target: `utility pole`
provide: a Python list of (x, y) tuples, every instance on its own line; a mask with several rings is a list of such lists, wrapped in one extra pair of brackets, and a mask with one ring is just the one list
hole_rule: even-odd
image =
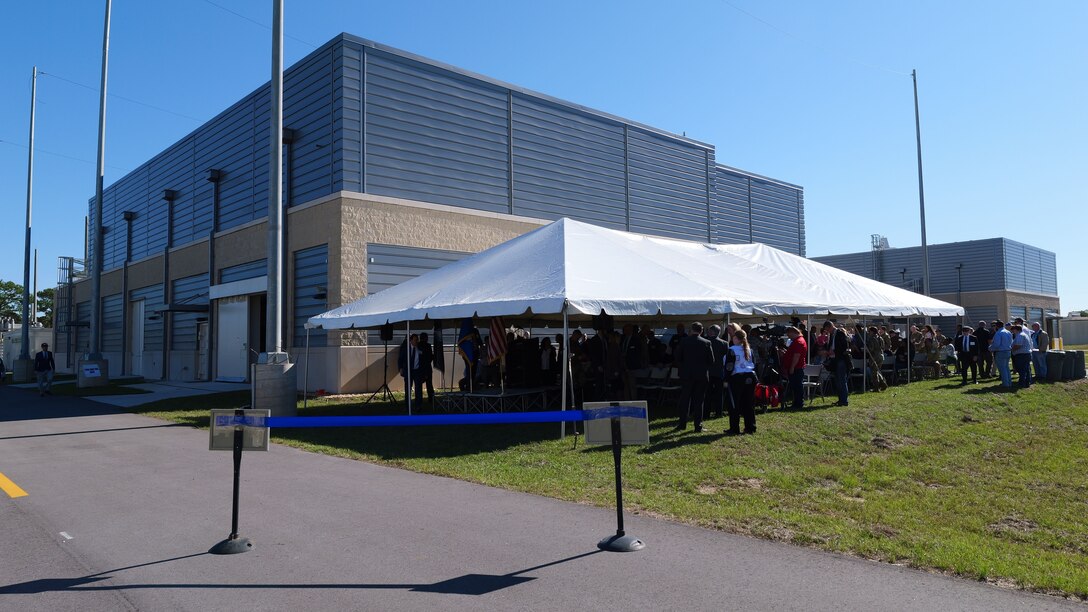
[(96, 189), (91, 239), (93, 246), (91, 257), (91, 288), (89, 353), (79, 365), (77, 376), (77, 386), (81, 387), (106, 385), (108, 381), (108, 362), (103, 359), (101, 337), (101, 276), (103, 272), (104, 249), (103, 244), (103, 194), (108, 58), (111, 9), (112, 0), (106, 0), (101, 69), (100, 102), (99, 116)]
[(251, 407), (269, 410), (273, 416), (292, 416), (296, 414), (297, 383), (295, 370), (285, 349), (283, 337), (284, 267), (284, 221), (282, 177), (283, 153), (283, 0), (273, 0), (272, 72), (270, 85), (271, 95), (269, 196), (267, 224), (267, 275), (265, 349), (252, 369), (251, 384)]
[(23, 301), (22, 308), (21, 345), (19, 356), (14, 371), (13, 376), (16, 382), (29, 382), (31, 375), (30, 354), (30, 268), (32, 225), (32, 189), (35, 119), (37, 69), (35, 65), (32, 70), (31, 99), (27, 180), (26, 217), (24, 255)]
[(922, 293), (926, 296), (930, 295), (929, 260), (927, 243), (922, 164), (922, 157), (920, 133), (920, 120), (916, 70), (912, 70), (912, 79), (913, 83), (916, 126), (917, 156), (921, 234), (922, 270)]
[(267, 254), (268, 268), (267, 272), (268, 286), (266, 305), (266, 341), (267, 363), (276, 363), (286, 358), (283, 351), (282, 328), (282, 313), (283, 289), (281, 280), (283, 267), (283, 239), (282, 170), (283, 154), (282, 150), (283, 60), (283, 0), (273, 0), (273, 25), (271, 95), (271, 131), (268, 216), (267, 229), (268, 237)]
[(37, 293), (38, 293), (37, 287), (38, 271), (38, 249), (34, 248), (33, 265), (33, 278), (32, 301), (33, 306), (31, 310), (32, 314), (31, 322), (37, 323), (38, 319)]

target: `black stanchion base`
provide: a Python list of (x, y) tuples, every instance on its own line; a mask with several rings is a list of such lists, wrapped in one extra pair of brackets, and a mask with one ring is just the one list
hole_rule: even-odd
[(218, 543), (208, 551), (212, 554), (223, 555), (244, 553), (252, 549), (252, 543), (246, 538), (242, 537), (238, 537), (233, 539), (229, 538)]
[(614, 535), (601, 540), (598, 544), (598, 548), (605, 551), (616, 552), (632, 552), (641, 550), (645, 547), (645, 543), (636, 537), (628, 535), (621, 536)]

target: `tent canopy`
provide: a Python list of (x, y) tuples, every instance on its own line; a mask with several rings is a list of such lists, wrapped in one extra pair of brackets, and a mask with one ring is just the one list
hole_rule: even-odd
[(958, 306), (875, 281), (760, 244), (712, 245), (649, 236), (608, 229), (564, 218), (501, 244), (398, 285), (310, 318), (308, 325), (326, 329), (371, 328), (398, 322), (502, 316), (548, 319), (562, 316), (564, 305), (571, 316), (592, 316), (603, 312), (617, 317), (826, 315), (867, 316), (958, 316), (965, 312)]

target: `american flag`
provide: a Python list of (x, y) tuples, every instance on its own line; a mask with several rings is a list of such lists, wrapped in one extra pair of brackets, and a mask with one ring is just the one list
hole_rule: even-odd
[(506, 332), (504, 321), (502, 317), (492, 317), (490, 325), (490, 335), (488, 345), (488, 361), (493, 364), (502, 358), (507, 353)]

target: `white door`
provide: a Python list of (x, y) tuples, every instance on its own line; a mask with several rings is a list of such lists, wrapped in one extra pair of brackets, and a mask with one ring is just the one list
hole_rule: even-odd
[(248, 367), (248, 348), (247, 344), (248, 330), (248, 299), (245, 295), (221, 299), (217, 301), (217, 333), (216, 352), (217, 380), (231, 382), (246, 382)]
[(131, 347), (130, 374), (136, 376), (142, 376), (144, 341), (145, 311), (144, 306), (145, 302), (142, 299), (131, 303), (131, 327), (130, 331)]

